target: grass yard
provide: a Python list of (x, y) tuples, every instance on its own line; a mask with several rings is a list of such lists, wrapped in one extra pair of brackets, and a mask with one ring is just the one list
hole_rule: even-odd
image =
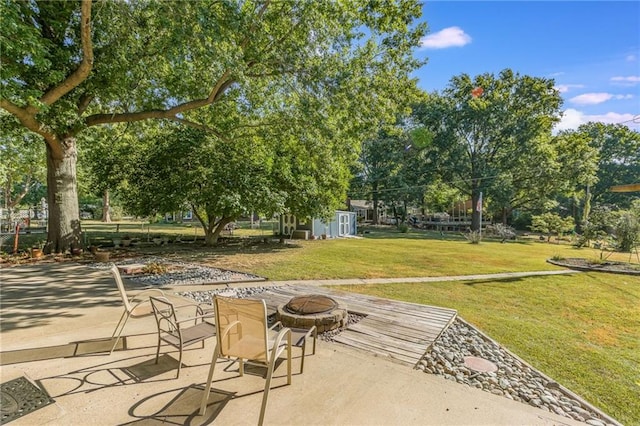
[[(396, 277), (439, 276), (562, 269), (545, 261), (555, 256), (568, 258), (573, 257), (598, 258), (601, 251), (592, 249), (576, 249), (568, 244), (552, 244), (536, 241), (510, 242), (503, 244), (496, 241), (488, 241), (475, 245), (462, 240), (419, 238), (404, 238), (398, 233), (392, 238), (379, 239), (374, 238), (303, 241), (294, 240), (291, 245), (270, 250), (257, 249), (242, 251), (217, 253), (213, 250), (203, 254), (201, 261), (229, 269), (237, 268), (275, 280), (298, 279), (373, 278)], [(609, 259), (628, 260), (628, 254), (616, 253)]]
[(640, 425), (640, 277), (599, 273), (584, 273), (573, 275), (534, 277), (513, 280), (353, 286), (343, 286), (342, 290), (419, 303), (454, 308), (463, 318), (476, 326), (526, 361), (605, 411), (624, 424)]

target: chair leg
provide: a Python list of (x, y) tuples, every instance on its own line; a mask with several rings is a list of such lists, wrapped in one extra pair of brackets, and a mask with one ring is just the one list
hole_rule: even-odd
[(314, 325), (313, 330), (313, 340), (312, 355), (315, 355), (316, 351), (317, 333), (317, 329)]
[(183, 347), (181, 346), (180, 345), (179, 352), (179, 362), (177, 371), (177, 375), (176, 378), (179, 378), (182, 362), (183, 351)]
[[(291, 384), (292, 376), (292, 347), (291, 336), (289, 333), (288, 337), (287, 354), (288, 359), (287, 366), (287, 384), (289, 385)], [(304, 361), (304, 357), (303, 355), (303, 359)]]
[[(117, 331), (117, 335), (116, 340), (110, 352), (110, 356), (112, 354), (115, 349), (123, 331), (129, 318), (129, 312), (125, 311), (120, 318), (120, 319), (111, 337), (113, 339)], [(119, 327), (122, 322), (122, 326), (118, 332)], [(124, 318), (124, 323), (123, 321)]]
[(155, 364), (158, 364), (159, 360), (159, 353), (161, 344), (161, 340), (159, 336), (158, 338), (157, 349), (156, 353)]
[(263, 397), (258, 425), (262, 426), (266, 409), (267, 401), (269, 393), (271, 380), (275, 365), (276, 357), (273, 357), (269, 364), (267, 372), (266, 380)]
[(206, 408), (213, 377), (216, 363), (219, 356), (220, 350), (217, 344), (213, 356), (210, 368), (204, 393), (199, 413), (199, 415), (204, 415), (206, 411)]

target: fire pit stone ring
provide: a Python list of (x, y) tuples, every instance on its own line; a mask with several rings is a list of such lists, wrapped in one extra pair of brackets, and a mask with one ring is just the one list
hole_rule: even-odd
[(309, 329), (313, 326), (317, 326), (317, 332), (320, 333), (333, 330), (339, 327), (346, 327), (348, 318), (348, 313), (345, 305), (327, 296), (321, 295), (305, 295), (292, 298), (289, 302), (278, 306), (276, 313), (276, 320), (281, 321), (285, 327)]

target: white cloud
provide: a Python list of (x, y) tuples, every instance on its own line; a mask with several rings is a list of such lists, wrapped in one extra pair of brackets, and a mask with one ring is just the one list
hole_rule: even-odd
[(632, 54), (631, 54), (626, 57), (626, 61), (631, 62), (635, 62), (637, 59), (636, 55)]
[(599, 93), (588, 93), (577, 96), (569, 99), (570, 102), (580, 105), (594, 105), (602, 103), (612, 99), (620, 100), (631, 99), (635, 96), (631, 94), (621, 94), (615, 95), (608, 93), (601, 92)]
[(605, 102), (613, 97), (613, 95), (608, 93), (604, 93), (588, 93), (577, 96), (568, 100), (571, 102), (580, 105), (593, 105)]
[(562, 119), (554, 128), (554, 133), (563, 130), (574, 130), (582, 124), (590, 122), (601, 122), (607, 124), (623, 124), (632, 129), (640, 130), (640, 116), (627, 113), (620, 113), (610, 112), (603, 114), (587, 115), (580, 111), (573, 109), (568, 109), (564, 111)]
[(638, 83), (640, 83), (640, 76), (615, 76), (610, 79), (611, 82), (619, 84), (623, 84), (634, 85)]
[(460, 28), (456, 26), (452, 27), (449, 27), (424, 37), (420, 41), (420, 45), (422, 48), (433, 49), (440, 49), (452, 47), (461, 47), (471, 42), (473, 39)]
[(584, 88), (584, 85), (578, 84), (562, 84), (560, 85), (556, 85), (555, 88), (561, 93), (565, 93), (575, 88)]
[(564, 112), (560, 122), (554, 127), (554, 131), (569, 130), (576, 129), (578, 126), (587, 122), (584, 118), (585, 117), (583, 113), (577, 110), (573, 109), (568, 109), (564, 111)]

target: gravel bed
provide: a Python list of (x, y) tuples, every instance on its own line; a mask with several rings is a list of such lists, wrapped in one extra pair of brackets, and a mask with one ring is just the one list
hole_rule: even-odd
[[(531, 405), (550, 412), (595, 426), (602, 426), (611, 424), (580, 401), (561, 390), (560, 386), (526, 365), (472, 327), (466, 323), (457, 319), (438, 339), (416, 367), (424, 372), (443, 376), (447, 379)], [(498, 368), (496, 372), (478, 373), (466, 368), (463, 361), (466, 356), (478, 357), (493, 362)]]
[[(132, 282), (146, 286), (185, 285), (197, 285), (214, 283), (235, 282), (242, 281), (263, 280), (263, 278), (256, 275), (226, 270), (189, 263), (177, 261), (169, 260), (159, 257), (148, 256), (124, 260), (115, 262), (118, 266), (122, 266), (132, 264), (141, 264), (158, 263), (170, 267), (170, 270), (162, 274), (143, 274), (127, 275), (127, 278)], [(86, 266), (98, 269), (107, 269), (111, 267), (111, 263), (91, 263)]]

